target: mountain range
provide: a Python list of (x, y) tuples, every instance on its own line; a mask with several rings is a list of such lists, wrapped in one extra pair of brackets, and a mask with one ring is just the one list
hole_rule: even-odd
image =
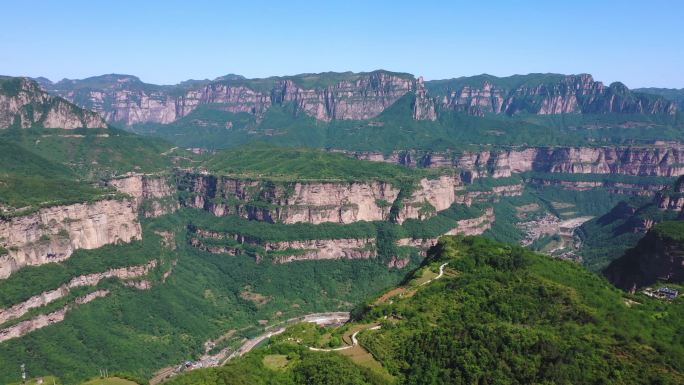
[[(341, 377), (351, 384), (493, 382), (527, 383), (642, 382), (679, 383), (682, 377), (681, 298), (668, 303), (641, 293), (644, 288), (681, 287), (681, 221), (684, 166), (684, 131), (677, 90), (630, 90), (618, 82), (607, 86), (587, 75), (530, 74), (499, 78), (487, 75), (428, 82), (414, 75), (379, 70), (366, 73), (326, 73), (252, 79), (230, 74), (213, 80), (189, 80), (176, 85), (150, 85), (130, 75), (105, 75), (77, 81), (0, 77), (0, 383), (19, 382), (16, 368), (27, 362), (31, 375), (75, 385), (105, 368), (140, 384), (174, 377), (170, 383), (338, 383)], [(351, 321), (338, 328), (321, 328), (300, 320), (319, 319), (321, 311), (345, 314)], [(227, 366), (184, 374), (196, 362), (214, 366), (230, 360)], [(271, 341), (250, 352), (266, 334)]]

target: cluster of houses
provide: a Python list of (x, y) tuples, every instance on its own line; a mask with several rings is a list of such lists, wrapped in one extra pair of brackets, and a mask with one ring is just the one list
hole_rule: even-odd
[(650, 297), (662, 299), (673, 300), (677, 298), (678, 294), (678, 290), (673, 288), (666, 287), (662, 287), (655, 290), (652, 288), (647, 288), (643, 290), (644, 294)]

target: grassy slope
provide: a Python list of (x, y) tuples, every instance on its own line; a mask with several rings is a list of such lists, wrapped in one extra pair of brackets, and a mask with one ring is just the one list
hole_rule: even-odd
[(391, 181), (413, 179), (425, 176), (436, 176), (440, 171), (423, 169), (415, 170), (392, 164), (357, 160), (342, 154), (332, 153), (314, 149), (277, 147), (263, 144), (256, 144), (218, 153), (210, 158), (204, 165), (210, 173), (221, 175), (233, 175), (241, 177), (259, 179), (263, 178), (292, 181), (318, 180), (353, 181), (365, 181), (370, 180)]
[(78, 175), (66, 166), (48, 160), (37, 154), (27, 150), (18, 145), (4, 140), (0, 137), (0, 205), (3, 205), (16, 208), (35, 207), (92, 200), (103, 196), (111, 191), (94, 187), (89, 183), (80, 179)]
[(167, 169), (171, 164), (170, 159), (162, 154), (170, 149), (172, 145), (160, 139), (149, 138), (114, 129), (78, 129), (74, 130), (44, 129), (10, 129), (0, 134), (0, 139), (16, 143), (31, 152), (36, 153), (49, 160), (67, 166), (83, 178), (95, 178), (121, 174), (129, 171), (148, 172), (155, 172)]

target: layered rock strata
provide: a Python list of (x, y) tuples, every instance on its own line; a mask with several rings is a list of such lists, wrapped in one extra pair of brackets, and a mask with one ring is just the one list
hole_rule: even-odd
[(516, 76), (519, 84), (513, 85), (515, 77), (501, 79), (485, 75), (479, 82), (475, 79), (459, 82), (457, 78), (444, 90), (437, 91), (435, 85), (449, 81), (428, 82), (428, 87), (434, 90), (434, 94), (441, 97), (442, 108), (482, 116), (486, 114), (502, 114), (513, 115), (523, 113), (545, 115), (566, 113), (591, 113), (595, 114), (618, 113), (661, 114), (672, 115), (676, 113), (677, 107), (675, 103), (660, 97), (655, 97), (631, 91), (621, 83), (614, 83), (609, 86), (594, 80), (590, 74), (568, 75), (546, 75), (542, 78), (537, 74), (537, 75)]
[(84, 110), (62, 98), (49, 95), (34, 81), (26, 78), (0, 78), (0, 130), (12, 126), (27, 128), (38, 125), (47, 128), (61, 128), (65, 129), (86, 128), (106, 128), (108, 124), (96, 113)]
[(43, 306), (66, 296), (73, 288), (87, 286), (94, 286), (104, 279), (114, 277), (124, 280), (140, 277), (147, 274), (149, 271), (157, 266), (157, 261), (153, 260), (145, 265), (133, 266), (111, 269), (104, 272), (78, 276), (56, 289), (44, 292), (6, 309), (0, 309), (0, 325), (12, 319), (20, 317), (27, 313), (29, 310)]
[(458, 153), (430, 153), (410, 152), (394, 153), (386, 156), (381, 153), (353, 153), (349, 155), (360, 159), (401, 164), (411, 167), (422, 167), (437, 168), (442, 167), (457, 168), (467, 173), (465, 180), (480, 177), (508, 177), (514, 174), (533, 171), (551, 173), (594, 174), (615, 174), (639, 176), (660, 176), (671, 177), (684, 175), (684, 145), (678, 144), (666, 145), (615, 147), (542, 147), (499, 149)]
[(0, 343), (10, 339), (17, 338), (44, 327), (63, 321), (66, 316), (67, 312), (80, 305), (82, 305), (90, 302), (97, 298), (100, 298), (108, 295), (111, 291), (104, 289), (97, 290), (86, 295), (78, 298), (72, 303), (58, 310), (48, 314), (42, 314), (28, 320), (22, 321), (8, 328), (0, 330)]
[(185, 183), (187, 191), (193, 195), (184, 201), (185, 205), (210, 211), (216, 216), (239, 215), (246, 218), (270, 222), (279, 222), (288, 224), (302, 222), (317, 224), (325, 222), (348, 223), (359, 221), (388, 220), (394, 202), (401, 198), (402, 202), (396, 213), (396, 221), (400, 223), (407, 218), (425, 219), (450, 206), (455, 202), (455, 188), (461, 183), (455, 176), (445, 176), (435, 179), (421, 179), (408, 198), (400, 197), (400, 189), (386, 182), (335, 182), (279, 183), (238, 179), (230, 177), (219, 177), (208, 175), (188, 175)]
[(179, 208), (178, 202), (175, 198), (176, 194), (176, 188), (169, 181), (167, 177), (152, 175), (131, 173), (108, 181), (107, 184), (115, 188), (121, 192), (129, 195), (134, 198), (140, 212), (146, 217), (155, 217), (174, 212)]
[(212, 105), (222, 110), (237, 113), (247, 113), (260, 116), (273, 106), (293, 105), (296, 113), (301, 113), (322, 121), (353, 119), (357, 120), (374, 118), (400, 98), (413, 90), (418, 90), (419, 96), (415, 114), (417, 119), (435, 119), (434, 102), (428, 98), (424, 89), (411, 75), (393, 73), (385, 71), (375, 71), (370, 73), (350, 74), (328, 84), (316, 84), (305, 86), (307, 81), (320, 75), (312, 75), (283, 78), (255, 79), (234, 78), (218, 79), (212, 82), (199, 82), (189, 86), (158, 86), (145, 84), (135, 77), (124, 75), (107, 75), (97, 78), (101, 87), (83, 87), (89, 80), (67, 80), (54, 84), (47, 82), (43, 85), (53, 92), (84, 107), (100, 113), (107, 121), (127, 125), (143, 123), (170, 123), (184, 117), (201, 105)]
[(142, 233), (137, 217), (136, 204), (130, 199), (112, 199), (93, 202), (44, 208), (32, 214), (0, 220), (0, 244), (7, 250), (7, 254), (0, 256), (0, 279), (8, 277), (11, 273), (24, 266), (35, 265), (66, 260), (76, 249), (94, 249), (104, 245), (141, 239)]

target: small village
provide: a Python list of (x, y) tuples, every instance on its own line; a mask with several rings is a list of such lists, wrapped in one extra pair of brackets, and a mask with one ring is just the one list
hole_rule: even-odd
[(648, 287), (641, 291), (641, 292), (649, 297), (671, 301), (676, 299), (680, 292), (676, 289), (668, 287), (661, 287), (657, 289), (652, 288)]

